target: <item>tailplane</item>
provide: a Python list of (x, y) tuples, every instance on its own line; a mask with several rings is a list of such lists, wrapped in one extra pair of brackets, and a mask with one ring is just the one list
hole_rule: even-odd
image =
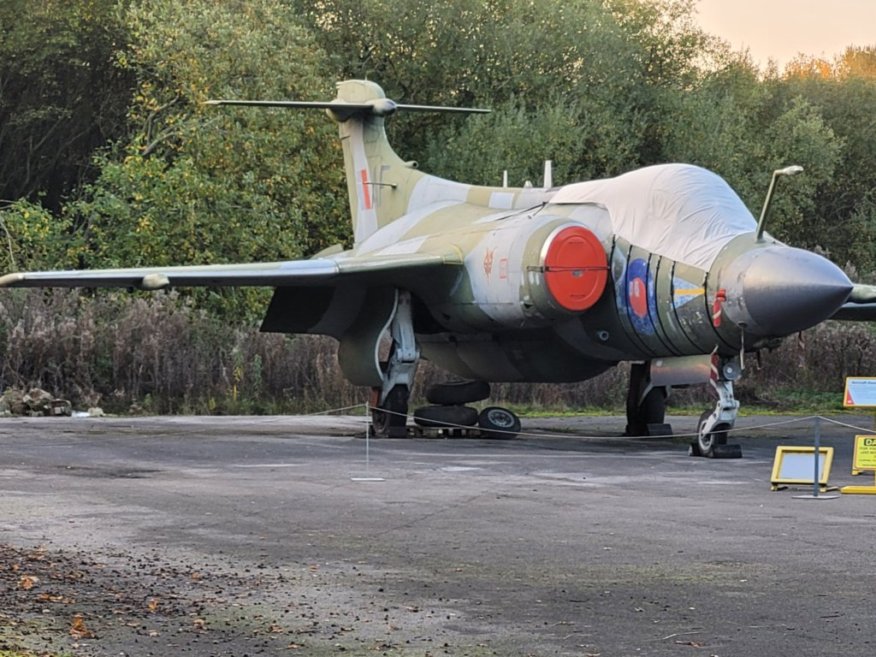
[(361, 80), (350, 80), (338, 83), (338, 95), (334, 101), (273, 101), (215, 100), (206, 102), (215, 105), (231, 105), (304, 109), (311, 108), (324, 109), (331, 118), (337, 122), (343, 147), (346, 176), (355, 243), (360, 243), (382, 227), (409, 211), (410, 200), (414, 189), (428, 175), (416, 170), (416, 163), (403, 161), (390, 146), (385, 132), (384, 119), (398, 111), (409, 111), (483, 113), (490, 110), (436, 106), (401, 104), (387, 98), (381, 88), (373, 82)]

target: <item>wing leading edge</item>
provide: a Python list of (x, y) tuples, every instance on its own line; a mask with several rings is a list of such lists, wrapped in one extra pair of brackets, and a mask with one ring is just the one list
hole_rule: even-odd
[(405, 254), (388, 256), (355, 256), (265, 263), (82, 270), (23, 272), (0, 276), (0, 287), (97, 287), (157, 290), (169, 287), (226, 287), (249, 286), (282, 287), (315, 284), (330, 284), (333, 279), (361, 278), (364, 282), (371, 278), (394, 278), (394, 274), (462, 264), (457, 254)]
[(847, 321), (876, 321), (876, 286), (861, 284), (855, 284), (851, 293), (847, 301), (831, 318), (833, 319)]

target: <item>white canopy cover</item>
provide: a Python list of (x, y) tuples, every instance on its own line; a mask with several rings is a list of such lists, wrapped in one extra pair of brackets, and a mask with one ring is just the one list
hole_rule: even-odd
[(550, 201), (555, 204), (595, 204), (605, 208), (609, 213), (615, 234), (632, 244), (685, 264), (708, 270), (723, 247), (737, 235), (756, 231), (756, 221), (734, 190), (718, 174), (694, 165), (676, 163), (646, 167), (612, 178), (578, 183), (562, 187)]

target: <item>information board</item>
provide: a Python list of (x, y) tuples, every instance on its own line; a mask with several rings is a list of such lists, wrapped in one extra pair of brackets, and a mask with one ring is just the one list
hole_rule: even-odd
[(847, 377), (846, 381), (844, 398), (843, 407), (862, 408), (876, 408), (876, 377)]
[[(781, 485), (795, 485), (814, 484), (815, 460), (815, 448), (802, 446), (777, 446), (774, 461), (771, 479), (772, 490), (778, 490)], [(820, 486), (827, 486), (831, 469), (834, 451), (834, 447), (819, 447), (818, 469)]]

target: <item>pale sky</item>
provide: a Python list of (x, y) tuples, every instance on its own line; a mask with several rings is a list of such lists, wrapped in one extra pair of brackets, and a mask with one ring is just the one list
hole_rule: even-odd
[(698, 0), (698, 21), (704, 30), (729, 42), (735, 51), (748, 48), (755, 63), (765, 67), (769, 58), (776, 60), (781, 68), (799, 53), (831, 59), (850, 45), (864, 46), (876, 45), (876, 0)]

